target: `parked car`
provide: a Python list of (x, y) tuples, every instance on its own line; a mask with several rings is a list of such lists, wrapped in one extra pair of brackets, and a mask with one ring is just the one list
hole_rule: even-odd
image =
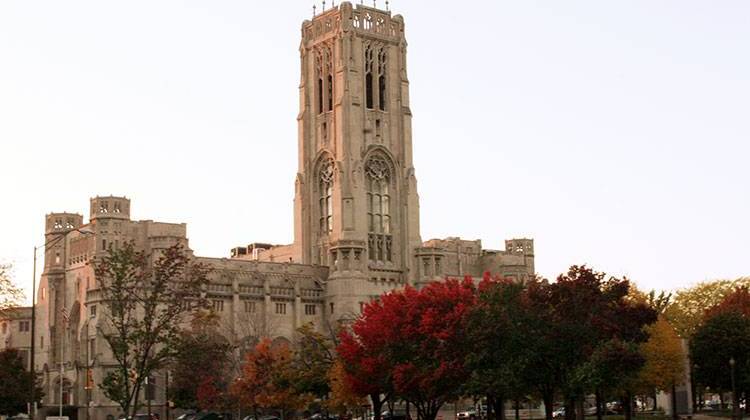
[(394, 411), (392, 414), (390, 411), (386, 410), (381, 413), (381, 419), (386, 420), (406, 420), (406, 415), (405, 411)]
[(605, 404), (606, 410), (606, 414), (621, 414), (623, 411), (622, 403), (618, 401), (613, 401)]
[(122, 416), (117, 420), (159, 420), (159, 418), (158, 414), (154, 413), (150, 414), (146, 413), (139, 413), (132, 416), (128, 416), (127, 418)]
[(191, 419), (194, 420), (225, 420), (225, 416), (222, 414), (214, 412), (202, 412), (195, 414), (195, 416)]
[(560, 407), (554, 410), (552, 414), (553, 418), (564, 418), (565, 416), (565, 407), (563, 406), (564, 407)]
[(177, 420), (193, 420), (197, 413), (194, 411), (191, 410), (187, 412), (182, 414), (175, 419)]
[(479, 417), (477, 411), (474, 409), (469, 409), (469, 410), (458, 412), (455, 417), (459, 420), (473, 420), (478, 418)]

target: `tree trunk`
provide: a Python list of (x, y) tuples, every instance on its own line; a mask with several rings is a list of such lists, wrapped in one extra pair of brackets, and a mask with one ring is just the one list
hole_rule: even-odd
[(439, 407), (431, 407), (427, 410), (425, 418), (420, 420), (435, 420), (437, 416), (439, 409)]
[(568, 397), (565, 401), (565, 420), (576, 420), (575, 415), (575, 398)]
[(382, 408), (383, 401), (380, 399), (380, 395), (378, 394), (371, 394), (370, 397), (373, 409), (373, 419), (376, 420), (381, 420), (381, 416)]
[(440, 408), (440, 404), (433, 402), (423, 402), (418, 404), (414, 404), (417, 406), (418, 420), (435, 420)]
[(632, 400), (631, 395), (629, 391), (626, 391), (623, 397), (623, 406), (624, 420), (632, 420)]
[(676, 385), (673, 381), (671, 392), (672, 419), (674, 420), (678, 420), (679, 416), (677, 412), (677, 404), (676, 389)]
[(488, 407), (492, 407), (491, 408), (494, 413), (495, 420), (505, 420), (505, 414), (503, 398), (502, 396), (496, 396), (489, 400), (488, 398)]
[(554, 402), (554, 392), (544, 392), (542, 395), (543, 402), (545, 407), (545, 420), (553, 420)]
[(585, 418), (584, 403), (584, 397), (581, 397), (577, 399), (576, 404), (576, 419), (579, 420), (584, 420)]
[(515, 420), (520, 420), (520, 400), (518, 399), (517, 398), (514, 402), (515, 406), (514, 408), (515, 414)]
[(602, 412), (602, 403), (601, 392), (598, 388), (595, 392), (596, 415), (597, 420), (602, 420), (603, 413)]
[(140, 381), (136, 381), (133, 400), (131, 406), (131, 410), (132, 412), (131, 415), (133, 419), (137, 413), (139, 409), (139, 397), (140, 393), (141, 385)]

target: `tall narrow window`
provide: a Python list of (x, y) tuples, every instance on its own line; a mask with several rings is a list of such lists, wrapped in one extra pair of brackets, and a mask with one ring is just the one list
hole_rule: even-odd
[(323, 79), (319, 77), (317, 81), (318, 83), (317, 89), (318, 105), (318, 113), (322, 113), (323, 111)]
[(323, 56), (319, 53), (315, 55), (316, 67), (316, 76), (317, 82), (316, 91), (317, 113), (323, 113), (323, 95), (324, 91), (323, 86)]
[(379, 75), (378, 80), (378, 103), (379, 109), (385, 111), (386, 109), (386, 85), (387, 63), (387, 56), (386, 51), (384, 46), (380, 51), (378, 55), (378, 71)]
[(365, 92), (366, 108), (370, 109), (374, 109), (373, 86), (373, 70), (375, 70), (373, 67), (373, 49), (371, 45), (367, 45), (365, 52)]
[(333, 109), (333, 78), (331, 74), (329, 72), (327, 83), (327, 98), (328, 106), (327, 110), (330, 111)]
[(321, 165), (320, 173), (319, 196), (320, 218), (320, 233), (327, 234), (332, 231), (333, 207), (333, 184), (334, 164), (332, 159), (329, 159)]
[(368, 255), (371, 260), (386, 261), (392, 261), (391, 241), (390, 189), (390, 166), (384, 158), (376, 156), (368, 160), (366, 166), (366, 178), (369, 237), (368, 242)]
[(278, 314), (282, 314), (280, 315), (286, 314), (286, 303), (276, 303), (275, 306), (275, 313)]
[(369, 110), (373, 108), (373, 92), (372, 73), (368, 72), (365, 77), (366, 79), (366, 106)]
[(252, 301), (244, 301), (245, 312), (248, 313), (255, 313), (256, 311), (256, 302)]

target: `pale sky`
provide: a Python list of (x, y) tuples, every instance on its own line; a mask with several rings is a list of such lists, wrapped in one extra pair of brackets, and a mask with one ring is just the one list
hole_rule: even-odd
[[(750, 275), (750, 1), (631, 0), (619, 1), (392, 0), (390, 9), (405, 16), (416, 169), (419, 185), (422, 239), (452, 236), (482, 240), (485, 248), (501, 248), (506, 237), (534, 237), (538, 273), (551, 278), (573, 264), (589, 264), (600, 271), (631, 277), (642, 289), (678, 289), (702, 280)], [(15, 281), (30, 289), (32, 249), (43, 242), (44, 214), (58, 210), (87, 214), (90, 196), (115, 194), (131, 197), (133, 218), (187, 223), (191, 247), (201, 256), (228, 256), (231, 247), (252, 242), (290, 243), (293, 239), (292, 204), (296, 167), (300, 24), (311, 15), (313, 2), (298, 0), (126, 1), (51, 1), (1, 0), (0, 5), (0, 183), (2, 187), (0, 261), (15, 263)]]

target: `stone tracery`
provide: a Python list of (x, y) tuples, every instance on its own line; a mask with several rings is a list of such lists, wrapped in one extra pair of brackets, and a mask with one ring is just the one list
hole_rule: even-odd
[(319, 172), (319, 194), (320, 228), (321, 233), (326, 234), (331, 233), (333, 226), (332, 224), (333, 220), (333, 186), (335, 170), (335, 165), (333, 159), (329, 157), (321, 161)]
[(376, 154), (369, 157), (365, 165), (365, 172), (367, 193), (368, 225), (369, 236), (368, 240), (370, 260), (388, 262), (392, 261), (392, 244), (390, 207), (391, 173), (389, 161), (382, 155)]

